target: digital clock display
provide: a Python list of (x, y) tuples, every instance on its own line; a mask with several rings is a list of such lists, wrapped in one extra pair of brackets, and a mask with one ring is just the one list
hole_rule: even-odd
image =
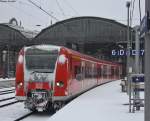
[(138, 55), (143, 56), (144, 54), (144, 50), (138, 50), (140, 51), (135, 50), (131, 50), (129, 51), (125, 50), (121, 49), (123, 50), (112, 50), (112, 55), (115, 56), (126, 56), (130, 55), (133, 56)]

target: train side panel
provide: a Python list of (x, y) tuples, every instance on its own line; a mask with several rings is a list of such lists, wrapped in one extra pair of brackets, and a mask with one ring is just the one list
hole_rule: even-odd
[(22, 49), (19, 53), (18, 61), (16, 67), (16, 79), (15, 83), (16, 89), (16, 98), (20, 100), (24, 100), (25, 96), (24, 87), (24, 63), (23, 65), (24, 61), (24, 49)]
[[(60, 99), (65, 98), (63, 97), (68, 95), (68, 81), (70, 77), (69, 76), (68, 67), (69, 69), (68, 64), (68, 55), (67, 51), (63, 48), (61, 48), (58, 60), (57, 59), (56, 72), (55, 80), (54, 89), (54, 95), (55, 99), (59, 100)], [(63, 61), (64, 58), (64, 63), (60, 61)]]
[(71, 65), (69, 66), (71, 66), (70, 70), (71, 74), (70, 72), (71, 76), (71, 79), (69, 81), (69, 86), (68, 84), (69, 88), (69, 95), (72, 96), (77, 94), (81, 92), (83, 84), (82, 85), (83, 81), (82, 79), (81, 75), (82, 77), (81, 72), (81, 58), (73, 54), (71, 54), (70, 61), (71, 59), (70, 63)]

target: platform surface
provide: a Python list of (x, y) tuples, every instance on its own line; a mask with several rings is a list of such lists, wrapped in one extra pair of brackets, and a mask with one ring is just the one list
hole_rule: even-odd
[(144, 121), (144, 109), (143, 107), (140, 111), (136, 111), (135, 113), (129, 113), (129, 106), (124, 104), (128, 104), (128, 95), (125, 93), (123, 93), (121, 92), (120, 81), (115, 81), (97, 87), (83, 94), (77, 98), (75, 99), (60, 110), (48, 119), (47, 121)]

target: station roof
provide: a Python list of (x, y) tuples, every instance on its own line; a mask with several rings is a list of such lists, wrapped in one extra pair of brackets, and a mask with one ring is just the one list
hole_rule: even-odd
[(13, 46), (19, 46), (28, 45), (31, 41), (32, 38), (36, 36), (34, 35), (37, 35), (37, 32), (28, 31), (23, 28), (24, 27), (17, 26), (10, 24), (1, 23), (0, 26), (0, 46), (6, 45)]
[(59, 43), (74, 42), (92, 43), (96, 43), (117, 42), (122, 42), (126, 41), (126, 25), (120, 23), (114, 20), (103, 18), (97, 17), (83, 16), (85, 17), (80, 17), (72, 18), (58, 22), (44, 29), (33, 39), (34, 41), (34, 43), (38, 43), (38, 44), (42, 43), (47, 44), (58, 44), (63, 45)]

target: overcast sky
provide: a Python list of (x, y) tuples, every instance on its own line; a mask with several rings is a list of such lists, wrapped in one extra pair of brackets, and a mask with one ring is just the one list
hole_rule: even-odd
[[(94, 16), (106, 18), (113, 19), (122, 23), (126, 24), (127, 14), (126, 1), (128, 0), (31, 0), (34, 2), (45, 10), (49, 13), (56, 17), (59, 21), (73, 17), (82, 16)], [(38, 29), (38, 30), (46, 27), (50, 25), (52, 19), (53, 24), (57, 21), (53, 19), (49, 16), (33, 5), (27, 0), (15, 0), (18, 2), (10, 3), (6, 3), (0, 2), (0, 23), (6, 23), (14, 16), (17, 20), (22, 22), (22, 24), (25, 28), (33, 30), (34, 29)], [(135, 25), (139, 24), (139, 16), (138, 1), (140, 0), (135, 0), (135, 6), (133, 20), (133, 25)], [(145, 10), (145, 0), (141, 0), (141, 5), (142, 17), (144, 16)], [(42, 26), (37, 26), (37, 25), (41, 25)]]

